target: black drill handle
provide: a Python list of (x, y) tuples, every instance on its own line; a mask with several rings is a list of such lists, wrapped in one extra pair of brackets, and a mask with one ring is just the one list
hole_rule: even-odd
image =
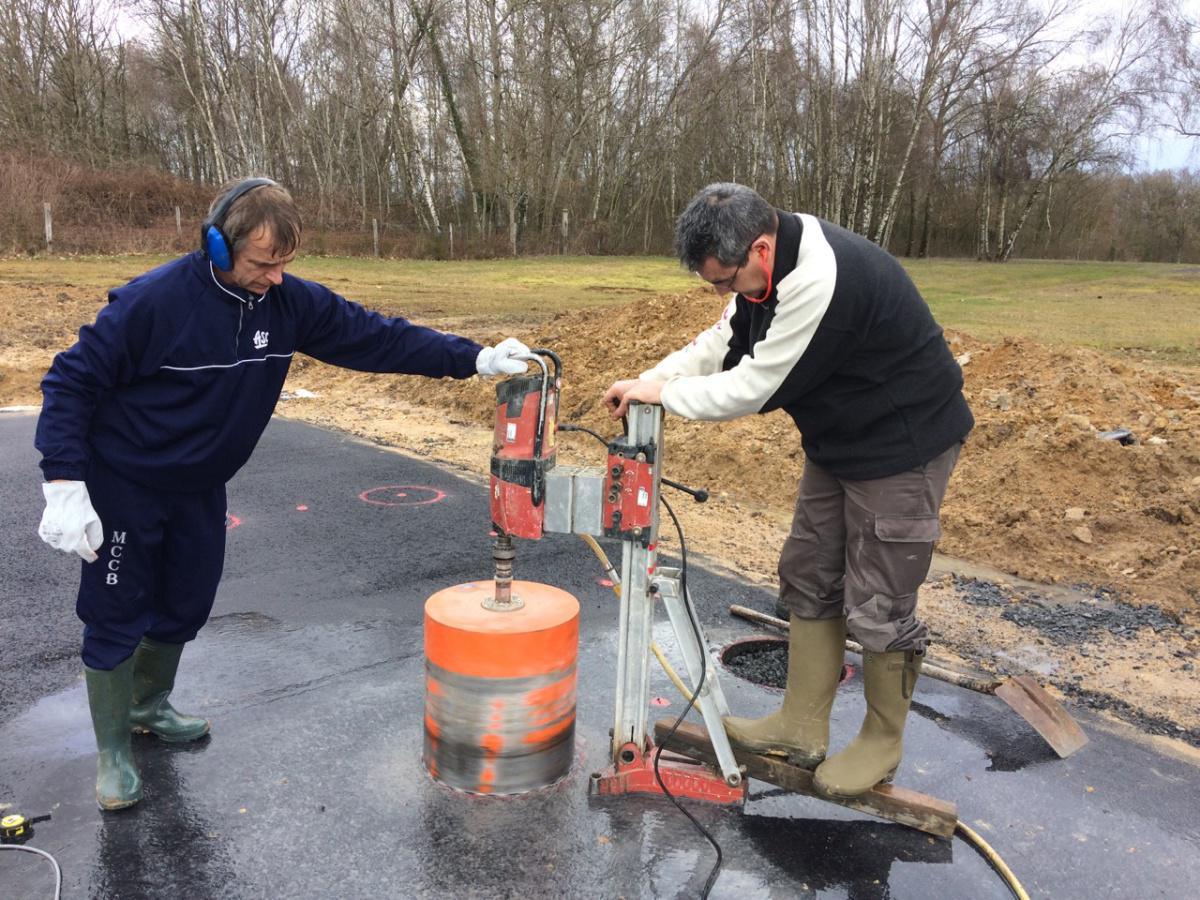
[(709, 498), (709, 492), (704, 488), (697, 489), (691, 488), (664, 477), (660, 480), (664, 484), (675, 489), (692, 496), (697, 503), (705, 503)]

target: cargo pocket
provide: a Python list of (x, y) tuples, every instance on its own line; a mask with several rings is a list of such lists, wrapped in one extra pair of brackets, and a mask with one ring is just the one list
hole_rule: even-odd
[(942, 535), (938, 516), (877, 516), (875, 520), (875, 534), (879, 540), (887, 542), (910, 543), (932, 542), (938, 540)]
[(938, 516), (928, 516), (877, 516), (874, 525), (874, 532), (878, 542), (875, 546), (878, 558), (874, 567), (882, 582), (876, 589), (897, 599), (915, 594), (927, 575), (932, 558), (933, 542), (942, 537)]

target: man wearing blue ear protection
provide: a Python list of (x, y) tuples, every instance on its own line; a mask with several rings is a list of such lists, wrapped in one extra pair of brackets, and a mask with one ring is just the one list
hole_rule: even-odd
[[(693, 197), (676, 224), (676, 248), (680, 261), (722, 296), (734, 294), (720, 320), (685, 346), (634, 379), (618, 381), (603, 396), (614, 418), (623, 414), (631, 401), (661, 404), (668, 413), (699, 420), (721, 420), (782, 409), (796, 421), (805, 458), (792, 527), (779, 561), (780, 600), (791, 616), (787, 687), (781, 710), (762, 719), (725, 718), (726, 731), (732, 744), (753, 752), (786, 756), (791, 763), (814, 771), (814, 786), (824, 795), (845, 800), (891, 778), (901, 760), (903, 731), (929, 632), (916, 613), (918, 589), (929, 571), (943, 497), (973, 418), (962, 392), (962, 374), (926, 304), (899, 263), (883, 248), (828, 221), (776, 209), (746, 185), (717, 182)], [(863, 687), (868, 710), (857, 738), (827, 760), (830, 715), (840, 675), (847, 631), (863, 646)]]
[(81, 328), (77, 344), (57, 355), (42, 383), (44, 402), (34, 441), (42, 456), (46, 505), (38, 532), (47, 545), (83, 558), (76, 611), (84, 623), (82, 651), (90, 710), (98, 747), (97, 802), (105, 811), (130, 807), (141, 798), (141, 778), (131, 752), (130, 731), (147, 731), (166, 741), (193, 741), (209, 733), (209, 721), (178, 712), (169, 702), (182, 650), (208, 619), (222, 571), (226, 521), (225, 485), (248, 459), (273, 412), (294, 354), (300, 351), (327, 363), (364, 371), (461, 378), (523, 373), (527, 347), (512, 337), (493, 347), (369, 311), (320, 285), (285, 273), (301, 239), (301, 217), (288, 191), (268, 178), (254, 178), (226, 186), (216, 198), (202, 227), (200, 249), (115, 288), (93, 324)]

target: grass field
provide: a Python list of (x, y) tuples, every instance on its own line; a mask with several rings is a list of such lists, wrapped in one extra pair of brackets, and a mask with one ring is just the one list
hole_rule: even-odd
[(1062, 343), (1155, 356), (1177, 362), (1200, 366), (1200, 268), (1176, 265), (1127, 263), (1080, 263), (1056, 261), (1029, 261), (995, 264), (958, 260), (923, 260), (904, 263), (942, 324), (989, 340), (1011, 335), (1030, 337), (1048, 343)]
[[(999, 265), (963, 260), (918, 260), (904, 263), (942, 324), (989, 340), (1011, 335), (1153, 357), (1177, 363), (1200, 366), (1200, 268), (1160, 264), (1022, 261)], [(354, 300), (415, 318), (535, 316), (565, 309), (625, 303), (640, 296), (694, 289), (699, 283), (669, 259), (657, 257), (554, 257), (452, 262), (309, 257), (298, 260), (290, 271), (322, 282)], [(130, 257), (0, 260), (0, 286), (8, 297), (18, 296), (20, 284), (65, 285), (102, 292), (161, 262), (164, 258)]]

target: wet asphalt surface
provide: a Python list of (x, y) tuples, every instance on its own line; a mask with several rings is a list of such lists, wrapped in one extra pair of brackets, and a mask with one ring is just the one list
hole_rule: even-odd
[[(145, 781), (144, 802), (124, 813), (100, 814), (93, 802), (94, 748), (77, 654), (79, 626), (72, 613), (77, 564), (43, 547), (34, 532), (42, 507), (30, 415), (0, 413), (0, 676), (0, 803), (29, 815), (52, 814), (29, 842), (59, 859), (66, 897), (685, 897), (697, 895), (712, 864), (712, 850), (680, 813), (660, 798), (589, 799), (587, 776), (607, 763), (616, 657), (616, 604), (591, 553), (569, 535), (518, 543), (517, 576), (567, 589), (582, 602), (576, 767), (554, 788), (514, 798), (475, 798), (433, 783), (421, 767), (423, 683), (422, 608), (425, 598), (443, 587), (490, 576), (486, 490), (443, 470), (336, 433), (276, 419), (251, 462), (229, 487), (231, 527), (225, 577), (209, 624), (186, 652), (174, 698), (181, 708), (213, 719), (213, 735), (194, 745), (172, 746), (139, 737), (134, 744)], [(925, 678), (919, 684), (898, 783), (957, 803), (960, 816), (996, 848), (1034, 896), (1064, 898), (1189, 896), (1200, 874), (1197, 768), (1081, 711), (1091, 743), (1068, 760), (1059, 760), (1028, 726), (997, 700)], [(974, 850), (754, 782), (744, 810), (690, 806), (723, 847), (726, 862), (713, 897), (1008, 897), (1008, 890)], [(754, 632), (727, 615), (730, 602), (771, 611), (775, 598), (766, 592), (694, 566), (688, 580), (714, 647)], [(53, 874), (44, 859), (12, 851), (0, 853), (0, 895), (50, 898)], [(723, 672), (723, 685), (735, 712), (760, 716), (778, 705), (780, 694)], [(835, 747), (851, 738), (862, 716), (861, 682), (853, 675), (841, 688), (832, 726)], [(671, 703), (648, 711), (652, 719), (681, 708), (669, 682), (655, 669), (652, 694)], [(670, 655), (674, 641), (664, 621), (655, 635)]]

